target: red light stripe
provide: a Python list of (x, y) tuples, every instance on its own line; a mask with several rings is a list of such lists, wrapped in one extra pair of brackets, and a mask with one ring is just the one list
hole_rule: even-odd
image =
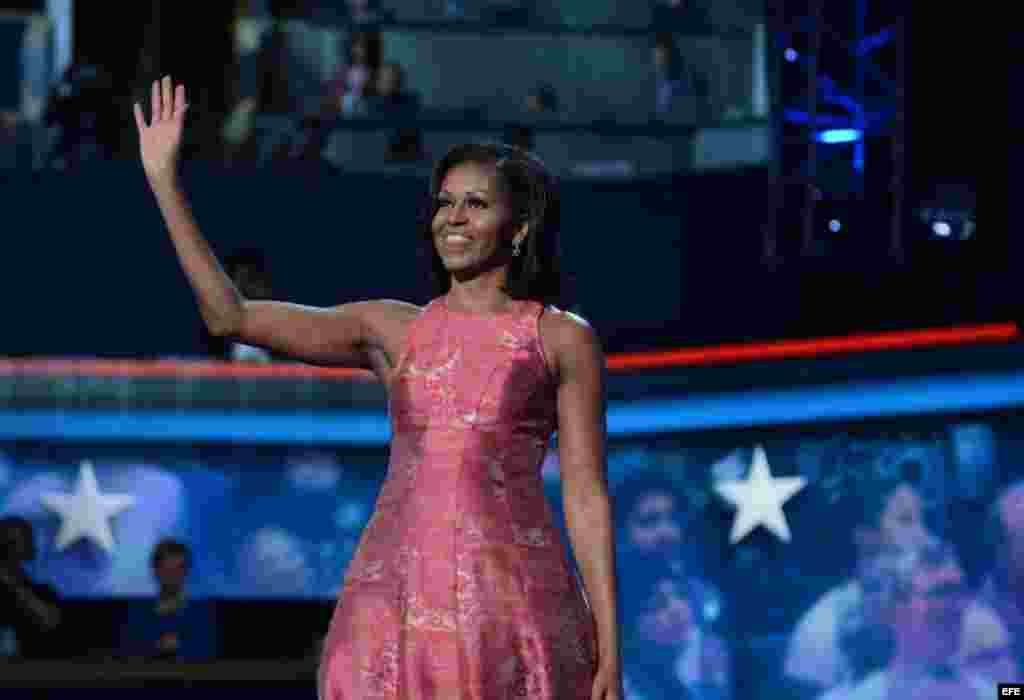
[[(802, 340), (730, 345), (645, 353), (608, 354), (607, 365), (610, 371), (623, 371), (709, 365), (750, 361), (804, 358), (823, 355), (944, 346), (1007, 342), (1020, 339), (1020, 331), (1014, 323), (991, 324), (944, 329), (929, 329)], [(154, 361), (57, 358), (20, 359), (0, 359), (0, 375), (48, 375), (98, 377), (255, 379), (259, 378), (375, 381), (374, 375), (369, 371), (349, 368), (325, 368), (299, 364), (252, 365), (211, 361), (158, 360)]]
[(803, 358), (831, 354), (871, 352), (875, 351), (1012, 341), (1020, 336), (1017, 326), (1011, 322), (945, 329), (928, 329), (803, 340), (729, 345), (648, 353), (608, 355), (607, 363), (610, 370), (624, 370), (719, 364), (733, 362)]

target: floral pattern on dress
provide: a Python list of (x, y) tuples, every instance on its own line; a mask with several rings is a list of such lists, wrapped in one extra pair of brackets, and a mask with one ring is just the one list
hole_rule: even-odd
[(347, 573), (348, 583), (361, 582), (378, 582), (383, 579), (385, 562), (379, 559), (375, 560), (353, 562)]
[(320, 678), (321, 700), (427, 700), (590, 700), (596, 649), (591, 611), (570, 572), (565, 547), (546, 500), (540, 471), (545, 449), (556, 426), (556, 391), (540, 346), (538, 319), (544, 308), (536, 302), (516, 302), (512, 313), (489, 317), (450, 313), (442, 300), (434, 300), (412, 324), (407, 345), (391, 382), (389, 405), (393, 431), (391, 459), (378, 504), (347, 571), (322, 656)]
[(490, 482), (492, 492), (495, 500), (503, 504), (507, 504), (508, 500), (508, 496), (506, 486), (506, 479), (500, 458), (494, 459), (487, 462), (488, 475)]
[(515, 543), (519, 545), (534, 547), (549, 547), (553, 546), (551, 532), (541, 527), (523, 527), (513, 522), (511, 527)]
[(397, 697), (400, 662), (400, 648), (398, 640), (391, 640), (382, 645), (378, 653), (366, 658), (360, 672), (360, 677), (365, 698), (382, 700)]
[(404, 601), (405, 610), (404, 621), (408, 626), (416, 629), (449, 632), (456, 632), (456, 615), (454, 610), (430, 607), (419, 595), (412, 593)]

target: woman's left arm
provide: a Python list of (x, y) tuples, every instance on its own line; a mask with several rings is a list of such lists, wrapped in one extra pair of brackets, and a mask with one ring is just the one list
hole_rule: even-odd
[(591, 327), (581, 319), (565, 312), (551, 315), (546, 334), (557, 374), (558, 441), (563, 500), (568, 531), (596, 622), (599, 659), (598, 679), (595, 685), (595, 698), (621, 698), (621, 655), (617, 609), (614, 538), (606, 469), (606, 414), (604, 388), (605, 361), (598, 338)]

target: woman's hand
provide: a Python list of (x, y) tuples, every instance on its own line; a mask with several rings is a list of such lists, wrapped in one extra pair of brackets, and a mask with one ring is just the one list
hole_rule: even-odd
[(617, 664), (599, 664), (592, 687), (592, 700), (624, 700), (624, 694), (621, 671)]
[(140, 104), (134, 103), (134, 115), (139, 134), (142, 163), (147, 176), (151, 181), (162, 178), (174, 177), (183, 129), (184, 116), (188, 106), (185, 100), (185, 87), (180, 84), (174, 89), (170, 76), (166, 76), (160, 81), (154, 81), (152, 85), (152, 94), (151, 119), (147, 126)]

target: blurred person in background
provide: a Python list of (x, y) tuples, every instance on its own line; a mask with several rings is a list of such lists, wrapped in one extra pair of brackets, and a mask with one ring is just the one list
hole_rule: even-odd
[(33, 581), (24, 567), (37, 557), (33, 528), (28, 520), (18, 517), (0, 517), (0, 656), (27, 659), (60, 658), (65, 652), (61, 642), (61, 607), (58, 594), (53, 587)]
[[(328, 629), (318, 674), (318, 691), (325, 700), (398, 692), (470, 698), (532, 694), (536, 700), (622, 700), (614, 531), (607, 490), (603, 358), (598, 336), (585, 321), (553, 306), (561, 292), (557, 242), (562, 219), (556, 180), (539, 160), (510, 146), (465, 143), (450, 150), (434, 169), (419, 241), (428, 254), (439, 295), (423, 306), (392, 300), (357, 301), (329, 308), (246, 299), (223, 271), (196, 223), (178, 179), (178, 158), (187, 106), (185, 90), (168, 76), (153, 85), (149, 120), (138, 103), (134, 109), (143, 170), (210, 331), (276, 350), (305, 362), (373, 370), (389, 392), (393, 428), (388, 473), (350, 566)], [(552, 519), (540, 472), (546, 448), (557, 431), (566, 519), (582, 582), (572, 574), (565, 545)]]
[(559, 109), (559, 103), (557, 93), (553, 86), (545, 83), (541, 83), (536, 86), (526, 95), (525, 102), (525, 111), (533, 118), (540, 118), (557, 116)]
[(559, 106), (557, 93), (553, 87), (543, 82), (529, 91), (523, 100), (520, 119), (523, 123), (508, 124), (503, 131), (504, 142), (532, 152), (535, 147), (535, 132), (531, 123), (548, 121), (559, 118)]
[(187, 582), (191, 569), (191, 552), (188, 546), (176, 540), (168, 538), (159, 542), (152, 552), (151, 569), (158, 586), (158, 593), (155, 600), (147, 599), (132, 602), (122, 622), (120, 647), (122, 654), (128, 657), (163, 660), (206, 661), (216, 658), (218, 649), (216, 616), (211, 602), (191, 599), (187, 591)]
[(797, 622), (789, 642), (785, 663), (785, 675), (794, 680), (804, 682), (820, 690), (825, 690), (849, 680), (852, 670), (839, 649), (838, 636), (840, 620), (860, 605), (862, 594), (861, 576), (869, 575), (878, 555), (886, 551), (907, 549), (923, 542), (928, 536), (922, 499), (912, 477), (901, 474), (889, 479), (876, 479), (863, 485), (858, 491), (847, 495), (855, 521), (852, 532), (856, 556), (855, 576), (824, 594)]
[(62, 522), (44, 503), (45, 494), (71, 492), (75, 487), (75, 471), (81, 479), (80, 461), (47, 454), (27, 458), (10, 487), (0, 512), (25, 518), (31, 523), (37, 536), (38, 558), (32, 569), (39, 578), (52, 583), (67, 598), (145, 595), (153, 588), (148, 568), (152, 548), (162, 539), (179, 532), (184, 525), (188, 506), (188, 497), (180, 472), (141, 460), (105, 460), (96, 466), (96, 478), (101, 489), (119, 493), (130, 493), (136, 500), (136, 506), (119, 513), (116, 523), (117, 548), (110, 553), (87, 537), (67, 547), (57, 548), (56, 542)]
[(381, 35), (377, 30), (362, 29), (356, 31), (345, 41), (343, 51), (345, 60), (336, 77), (327, 86), (325, 100), (325, 109), (327, 113), (339, 114), (346, 117), (360, 117), (368, 115), (370, 107), (370, 98), (375, 94), (377, 77), (381, 62)]
[(291, 50), (287, 31), (276, 22), (262, 38), (253, 57), (245, 59), (252, 62), (251, 70), (242, 69), (243, 77), (248, 76), (240, 87), (241, 97), (224, 122), (223, 135), (227, 163), (288, 156), (297, 128), (294, 121), (300, 110), (300, 102), (290, 81)]
[(985, 679), (966, 674), (955, 663), (964, 616), (971, 597), (963, 573), (951, 546), (931, 537), (927, 542), (915, 545), (901, 555), (882, 559), (883, 566), (879, 614), (891, 631), (892, 653), (884, 669), (876, 671), (846, 691), (832, 694), (834, 700), (894, 700), (908, 698), (919, 700), (981, 700), (995, 696), (996, 686)]
[[(265, 300), (272, 298), (273, 290), (268, 261), (262, 251), (254, 248), (242, 248), (225, 257), (224, 262), (224, 269), (235, 285), (248, 298)], [(219, 337), (209, 333), (204, 326), (204, 342), (211, 356), (227, 361), (266, 364), (274, 360), (271, 354), (264, 349), (231, 339)]]
[(675, 121), (681, 117), (683, 121), (698, 122), (706, 110), (705, 100), (697, 74), (691, 66), (685, 63), (672, 34), (660, 31), (655, 37), (652, 49), (652, 61), (655, 74), (655, 87), (654, 114), (656, 119), (671, 119)]
[(638, 471), (616, 486), (613, 492), (614, 505), (620, 528), (618, 535), (618, 547), (625, 571), (650, 561), (665, 561), (675, 574), (686, 580), (690, 588), (701, 591), (701, 598), (709, 608), (701, 613), (708, 618), (722, 616), (722, 597), (718, 588), (706, 578), (690, 526), (693, 520), (686, 512), (686, 497), (681, 486), (653, 468), (650, 472)]
[(631, 563), (622, 577), (622, 605), (624, 621), (624, 670), (628, 700), (725, 700), (732, 696), (731, 657), (725, 642), (714, 630), (714, 622), (704, 619), (702, 612), (707, 606), (702, 589), (693, 587), (664, 561), (652, 560), (639, 565)]
[(1024, 479), (1008, 486), (993, 503), (989, 513), (986, 531), (993, 558), (992, 568), (983, 581), (979, 593), (979, 599), (992, 608), (1006, 626), (1013, 646), (1017, 669), (1024, 670)]
[(20, 118), (18, 112), (10, 110), (0, 110), (0, 139), (7, 140), (13, 140), (20, 122)]
[[(852, 530), (856, 554), (855, 573), (852, 578), (828, 591), (797, 622), (788, 645), (783, 672), (791, 682), (819, 692), (851, 682), (856, 674), (856, 661), (846, 657), (840, 645), (842, 619), (855, 613), (863, 603), (865, 582), (877, 578), (877, 564), (890, 561), (894, 554), (904, 555), (933, 540), (934, 536), (928, 529), (918, 480), (923, 468), (912, 462), (896, 464), (893, 474), (870, 479), (861, 483), (856, 493), (847, 494), (856, 521)], [(1001, 625), (995, 611), (972, 596), (967, 602), (963, 615), (959, 617), (963, 638), (969, 645), (974, 645), (970, 640), (990, 638)]]
[[(6, 110), (0, 110), (0, 171), (8, 169), (14, 169), (25, 163), (31, 163), (31, 152), (30, 141), (28, 150), (24, 147), (26, 140), (21, 137), (22, 127), (22, 121), (18, 112)], [(22, 151), (26, 151), (27, 157), (23, 156)]]
[(381, 66), (376, 78), (376, 85), (372, 95), (368, 99), (368, 111), (371, 116), (382, 118), (415, 119), (420, 109), (419, 97), (406, 89), (405, 80), (405, 72), (401, 64), (394, 62), (388, 62)]
[(111, 158), (117, 149), (120, 132), (118, 109), (120, 101), (115, 94), (111, 76), (103, 66), (85, 56), (75, 60), (51, 88), (43, 119), (54, 134), (46, 161), (48, 166), (60, 170), (71, 170), (90, 160), (105, 160)]
[(953, 662), (964, 674), (985, 679), (994, 684), (1004, 682), (1008, 679), (1018, 679), (1022, 677), (1022, 666), (1014, 651), (1013, 640), (1006, 626), (1000, 618), (995, 617), (990, 624), (972, 630), (972, 634), (962, 634), (959, 647), (954, 658)]
[(856, 602), (841, 612), (837, 630), (837, 646), (845, 661), (848, 672), (844, 680), (821, 695), (819, 700), (839, 700), (872, 674), (885, 668), (892, 656), (894, 645), (891, 629), (884, 615), (891, 569), (901, 557), (907, 556), (905, 548), (891, 546), (882, 548), (863, 563), (859, 577), (862, 594)]

